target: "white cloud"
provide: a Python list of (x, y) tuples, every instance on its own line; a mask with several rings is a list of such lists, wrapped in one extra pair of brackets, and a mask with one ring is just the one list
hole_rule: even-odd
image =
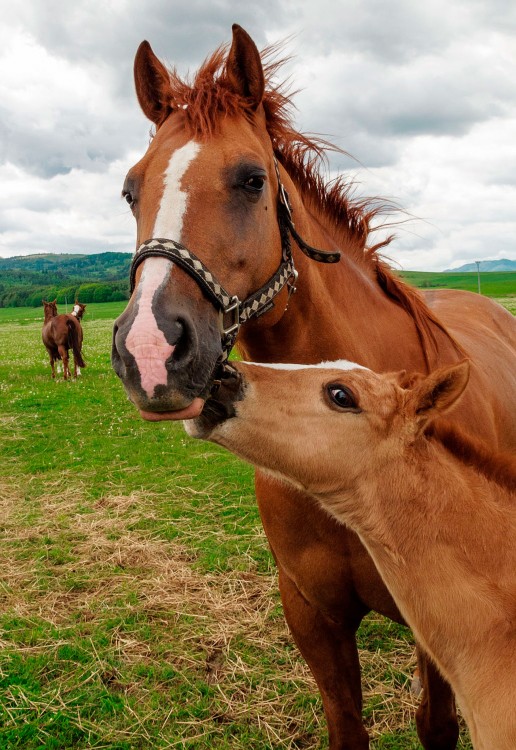
[(362, 194), (391, 197), (416, 218), (400, 226), (388, 253), (405, 267), (440, 269), (475, 258), (516, 257), (516, 149), (514, 139), (516, 120), (516, 7), (501, 0), (438, 0), (420, 5), (409, 0), (348, 0), (338, 3), (328, 0), (264, 0), (258, 4), (240, 4), (237, 14), (230, 0), (150, 1), (144, 4), (131, 0), (77, 0), (73, 3), (29, 1), (5, 9), (0, 37), (0, 178), (4, 195), (0, 204), (0, 256), (39, 251), (131, 250), (134, 244), (134, 221), (119, 195), (126, 169), (144, 153), (150, 128), (138, 107), (133, 91), (132, 64), (137, 44), (146, 37), (166, 63), (176, 64), (181, 73), (195, 69), (212, 50), (231, 39), (231, 23), (237, 21), (249, 31), (259, 46), (293, 35), (286, 49), (294, 55), (286, 67), (294, 89), (302, 89), (295, 99), (298, 126), (305, 131), (324, 133), (358, 160), (332, 155), (331, 168), (358, 178)]
[(130, 152), (123, 161), (112, 162), (104, 173), (77, 169), (48, 178), (28, 173), (21, 168), (8, 163), (0, 167), (0, 183), (10, 185), (9, 193), (4, 201), (0, 223), (0, 256), (21, 255), (37, 252), (97, 252), (109, 250), (130, 251), (134, 250), (134, 219), (125, 201), (121, 200), (122, 177), (139, 156), (134, 152)]

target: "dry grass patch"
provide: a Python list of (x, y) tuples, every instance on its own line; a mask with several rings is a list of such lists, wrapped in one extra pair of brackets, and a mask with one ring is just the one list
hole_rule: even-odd
[[(84, 732), (92, 743), (83, 747), (116, 747), (94, 743), (92, 737), (109, 737), (111, 742), (129, 742), (128, 747), (185, 747), (223, 747), (324, 748), (325, 726), (314, 679), (292, 643), (279, 606), (276, 576), (251, 570), (209, 573), (196, 569), (196, 552), (186, 543), (161, 539), (151, 526), (159, 506), (149, 494), (108, 495), (91, 504), (78, 488), (72, 489), (64, 479), (28, 507), (20, 485), (0, 486), (0, 507), (3, 539), (0, 555), (4, 583), (0, 598), (7, 620), (2, 635), (4, 647), (26, 657), (46, 654), (69, 661), (68, 670), (62, 665), (59, 689), (47, 691), (41, 702), (25, 693), (11, 696), (11, 720), (13, 727), (23, 714), (65, 713), (77, 731)], [(397, 636), (387, 650), (361, 648), (365, 687), (365, 716), (373, 738), (400, 733), (410, 727), (417, 702), (409, 688), (415, 664), (414, 649), (407, 639)], [(76, 691), (95, 684), (121, 702), (115, 719), (106, 727), (100, 718), (90, 720), (77, 704)], [(384, 627), (382, 617), (369, 618), (368, 627)], [(194, 534), (204, 533), (201, 518)]]
[[(277, 741), (285, 725), (299, 725), (299, 716), (285, 716), (284, 704), (274, 693), (273, 678), (259, 672), (262, 650), (281, 649), (281, 662), (285, 663), (289, 638), (281, 617), (272, 611), (278, 605), (274, 577), (249, 571), (224, 574), (204, 574), (194, 569), (195, 555), (186, 545), (159, 539), (132, 527), (143, 519), (152, 520), (152, 499), (147, 495), (107, 496), (84, 512), (86, 500), (69, 487), (38, 498), (37, 519), (28, 524), (22, 491), (8, 487), (1, 491), (1, 510), (4, 541), (0, 553), (5, 585), (1, 594), (3, 612), (23, 623), (24, 632), (42, 622), (55, 628), (51, 638), (26, 636), (11, 641), (4, 631), (4, 646), (15, 646), (25, 656), (57, 651), (73, 641), (79, 628), (82, 640), (88, 638), (95, 654), (94, 631), (96, 626), (110, 619), (108, 656), (97, 653), (96, 664), (86, 669), (88, 681), (98, 679), (111, 690), (136, 697), (139, 704), (149, 692), (148, 679), (127, 679), (127, 671), (142, 665), (159, 670), (165, 662), (176, 671), (186, 691), (200, 681), (212, 687), (215, 712), (200, 722), (198, 717), (176, 720), (177, 702), (172, 699), (168, 712), (160, 716), (162, 733), (171, 723), (185, 742), (198, 742), (199, 727), (204, 723), (207, 742), (213, 734), (212, 725), (255, 721), (261, 732)], [(316, 694), (309, 672), (293, 652), (286, 659), (292, 663), (288, 679), (302, 680)], [(16, 712), (40, 710), (37, 700), (28, 701), (25, 694), (16, 700)], [(68, 705), (61, 691), (54, 693), (47, 709), (54, 713)], [(157, 719), (149, 712), (142, 726), (134, 732), (141, 738), (149, 734), (144, 725)], [(151, 688), (165, 695), (171, 691), (168, 684), (159, 685), (159, 678)], [(80, 667), (76, 679), (85, 682)], [(81, 727), (93, 728), (81, 719)]]

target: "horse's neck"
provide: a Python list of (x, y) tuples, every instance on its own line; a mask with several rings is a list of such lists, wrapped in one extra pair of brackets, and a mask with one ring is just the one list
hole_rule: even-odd
[[(445, 674), (452, 682), (470, 666), (478, 677), (493, 631), (500, 635), (499, 645), (516, 658), (516, 643), (514, 636), (516, 545), (516, 508), (510, 503), (509, 491), (495, 486), (472, 469), (450, 458), (441, 446), (428, 443), (418, 456), (391, 462), (378, 480), (365, 482), (352, 499), (350, 512), (343, 517), (358, 532), (404, 616), (419, 640), (434, 657)], [(342, 508), (350, 500), (343, 497)]]
[[(299, 274), (296, 293), (290, 299), (288, 309), (277, 324), (267, 329), (267, 323), (244, 326), (241, 333), (240, 345), (246, 358), (256, 361), (277, 361), (306, 363), (343, 358), (382, 371), (406, 368), (425, 371), (424, 355), (414, 321), (411, 316), (386, 294), (379, 285), (372, 265), (367, 259), (360, 259), (361, 250), (354, 248), (351, 238), (347, 247), (343, 245), (341, 261), (334, 265), (321, 264), (304, 256), (293, 241), (295, 263)], [(296, 227), (304, 240), (321, 249), (335, 249), (335, 243), (316, 218), (306, 211), (300, 216), (298, 206), (295, 211)]]

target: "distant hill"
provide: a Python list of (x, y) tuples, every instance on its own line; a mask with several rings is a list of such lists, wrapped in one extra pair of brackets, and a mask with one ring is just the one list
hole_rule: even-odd
[[(76, 298), (85, 303), (124, 300), (129, 298), (129, 272), (132, 253), (105, 252), (98, 254), (40, 254), (0, 259), (0, 307), (40, 306), (42, 299), (57, 299), (58, 304), (70, 303)], [(448, 288), (469, 290), (476, 292), (478, 287), (475, 264), (468, 264), (448, 272), (397, 272), (409, 283), (424, 289)], [(481, 289), (483, 294), (495, 297), (516, 295), (516, 261), (502, 260), (498, 261), (482, 261), (481, 266)], [(492, 264), (509, 264), (508, 270), (493, 272)]]
[[(516, 261), (508, 259), (500, 259), (498, 260), (492, 260), (480, 261), (480, 271), (489, 272), (493, 272), (516, 271)], [(477, 272), (477, 266), (475, 262), (469, 263), (453, 269), (446, 269), (444, 273), (463, 272)]]
[(0, 307), (39, 306), (42, 298), (57, 299), (59, 303), (70, 301), (76, 297), (82, 302), (114, 301), (128, 298), (129, 271), (132, 253), (112, 252), (106, 252), (97, 254), (39, 254), (0, 259)]
[(4, 282), (8, 279), (21, 283), (54, 282), (63, 279), (71, 280), (78, 279), (87, 279), (93, 281), (121, 280), (128, 277), (131, 258), (131, 253), (113, 252), (106, 252), (97, 254), (38, 254), (0, 259), (0, 273)]

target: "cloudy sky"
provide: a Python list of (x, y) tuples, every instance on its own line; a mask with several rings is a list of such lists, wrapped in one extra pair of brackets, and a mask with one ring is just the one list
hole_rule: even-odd
[(139, 41), (149, 39), (157, 56), (183, 73), (194, 70), (219, 44), (231, 41), (231, 23), (238, 22), (250, 33), (259, 47), (289, 37), (286, 49), (293, 57), (285, 70), (298, 90), (296, 122), (300, 130), (324, 134), (355, 158), (331, 157), (332, 173), (347, 172), (361, 194), (390, 198), (406, 211), (388, 255), (404, 269), (441, 270), (474, 260), (516, 257), (516, 3), (512, 0), (337, 0), (260, 0), (259, 4), (218, 0), (26, 0), (22, 3), (3, 3), (0, 49), (0, 257), (40, 252), (93, 252), (134, 249), (134, 221), (120, 194), (126, 170), (142, 155), (148, 142), (149, 126), (138, 106), (133, 90), (132, 64)]

